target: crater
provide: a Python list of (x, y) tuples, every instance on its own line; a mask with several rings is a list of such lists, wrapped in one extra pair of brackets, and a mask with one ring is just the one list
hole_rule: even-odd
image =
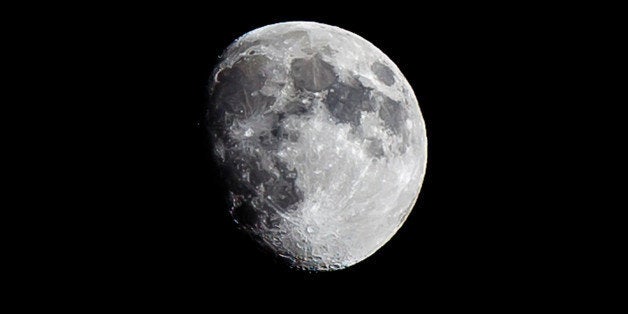
[(253, 227), (257, 225), (265, 219), (261, 216), (265, 214), (265, 213), (261, 211), (256, 210), (251, 204), (247, 202), (243, 202), (243, 203), (236, 207), (235, 206), (231, 212), (234, 219), (240, 224), (244, 227), (249, 227), (249, 228)]
[(395, 83), (395, 78), (394, 73), (390, 68), (383, 64), (379, 62), (376, 62), (371, 65), (371, 69), (376, 76), (378, 80), (384, 83), (385, 85), (390, 86)]
[(377, 104), (371, 98), (371, 89), (366, 87), (356, 79), (352, 78), (347, 82), (335, 82), (329, 90), (325, 103), (331, 115), (341, 123), (349, 123), (355, 127), (359, 125), (362, 111), (366, 111), (371, 112), (376, 110)]
[(368, 140), (369, 142), (367, 149), (367, 153), (371, 156), (377, 158), (384, 156), (384, 154), (383, 143), (381, 139), (376, 138), (372, 138)]

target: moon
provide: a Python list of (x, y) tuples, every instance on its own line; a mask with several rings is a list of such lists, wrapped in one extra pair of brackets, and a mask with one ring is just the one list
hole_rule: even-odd
[(338, 270), (353, 265), (367, 258), (389, 241), (405, 221), (415, 204), (424, 178), (427, 158), (427, 140), (424, 120), (412, 88), (397, 66), (380, 50), (362, 37), (337, 27), (313, 22), (287, 22), (260, 27), (240, 37), (226, 49), (214, 70), (209, 87), (210, 99), (207, 115), (215, 161), (222, 172), (228, 191), (229, 211), (238, 227), (293, 268), (312, 271)]

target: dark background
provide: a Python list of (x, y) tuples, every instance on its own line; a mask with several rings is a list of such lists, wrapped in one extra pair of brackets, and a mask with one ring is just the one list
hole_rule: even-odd
[[(504, 308), (538, 307), (593, 304), (596, 310), (620, 292), (612, 283), (622, 283), (613, 263), (621, 264), (621, 225), (613, 214), (622, 210), (610, 196), (622, 187), (604, 176), (620, 176), (619, 167), (604, 168), (617, 154), (604, 147), (622, 147), (612, 138), (624, 124), (611, 108), (623, 103), (611, 93), (620, 84), (621, 68), (618, 30), (623, 26), (622, 10), (588, 4), (518, 4), (402, 3), (296, 2), (203, 2), (194, 6), (181, 3), (121, 4), (6, 4), (6, 25), (2, 37), (8, 96), (5, 105), (5, 202), (7, 299), (21, 306), (101, 308), (153, 308), (168, 312), (225, 311), (250, 307), (256, 311), (306, 311), (320, 305), (328, 312), (339, 307), (331, 302), (396, 313), (395, 305), (408, 309), (493, 307)], [(397, 64), (415, 91), (428, 128), (428, 168), (417, 205), (399, 232), (371, 257), (348, 269), (326, 273), (294, 272), (279, 264), (236, 230), (222, 202), (223, 186), (211, 164), (203, 117), (209, 75), (222, 50), (240, 35), (267, 24), (298, 20), (322, 22), (348, 29), (375, 44)], [(596, 292), (604, 297), (601, 303), (593, 297)]]
[[(386, 9), (350, 8), (345, 10), (262, 6), (243, 9), (158, 8), (119, 14), (103, 23), (98, 32), (116, 45), (93, 45), (107, 73), (113, 75), (107, 86), (124, 92), (104, 102), (116, 109), (112, 120), (104, 122), (106, 141), (117, 149), (96, 151), (108, 161), (101, 164), (105, 186), (96, 202), (99, 223), (107, 222), (98, 242), (111, 253), (96, 253), (94, 259), (105, 266), (97, 269), (104, 278), (112, 278), (127, 290), (178, 294), (193, 298), (217, 289), (229, 295), (235, 290), (250, 293), (293, 292), (308, 288), (335, 289), (349, 285), (355, 289), (370, 289), (383, 292), (404, 283), (413, 287), (413, 291), (446, 297), (447, 293), (503, 295), (515, 288), (538, 283), (542, 273), (545, 286), (551, 286), (559, 267), (551, 258), (560, 247), (556, 238), (548, 238), (546, 228), (555, 219), (538, 199), (547, 191), (532, 183), (542, 181), (533, 166), (542, 148), (530, 149), (548, 112), (544, 104), (547, 74), (539, 72), (540, 56), (549, 38), (536, 36), (540, 15), (533, 22), (527, 13), (510, 8), (493, 15), (482, 7), (441, 9), (395, 6)], [(414, 89), (426, 123), (428, 139), (428, 168), (417, 204), (399, 232), (371, 257), (345, 270), (320, 273), (294, 272), (279, 263), (235, 229), (222, 198), (224, 188), (211, 162), (204, 116), (209, 76), (222, 50), (244, 33), (271, 23), (302, 20), (331, 24), (353, 32), (375, 44), (397, 64)], [(106, 28), (115, 25), (115, 34)]]

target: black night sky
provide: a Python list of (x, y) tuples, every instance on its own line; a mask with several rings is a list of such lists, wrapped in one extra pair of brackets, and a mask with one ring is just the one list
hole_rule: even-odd
[[(534, 93), (542, 88), (531, 78), (537, 66), (533, 57), (538, 46), (527, 44), (530, 25), (515, 12), (505, 11), (496, 16), (478, 8), (441, 9), (393, 6), (387, 9), (310, 10), (285, 8), (235, 10), (167, 8), (120, 13), (125, 24), (116, 24), (115, 48), (101, 47), (109, 58), (127, 60), (112, 83), (129, 92), (108, 102), (115, 105), (119, 118), (107, 126), (119, 131), (110, 142), (122, 150), (111, 156), (109, 196), (100, 198), (102, 218), (108, 222), (107, 232), (99, 241), (113, 254), (102, 254), (100, 273), (106, 278), (110, 276), (128, 289), (201, 298), (215, 288), (228, 295), (239, 289), (295, 291), (313, 287), (324, 289), (349, 285), (356, 289), (370, 287), (386, 290), (400, 282), (414, 286), (418, 294), (427, 293), (441, 297), (454, 290), (502, 292), (501, 287), (531, 280), (541, 271), (548, 271), (545, 257), (553, 251), (553, 245), (541, 239), (546, 223), (543, 209), (531, 197), (541, 192), (528, 182), (536, 180), (532, 164), (534, 152), (530, 149), (535, 123), (529, 123), (540, 116), (543, 109)], [(354, 32), (376, 45), (394, 61), (413, 87), (426, 122), (428, 138), (428, 168), (419, 200), (404, 226), (388, 243), (368, 259), (346, 270), (324, 273), (294, 272), (279, 264), (235, 228), (221, 198), (224, 188), (211, 164), (203, 113), (208, 100), (207, 90), (209, 75), (222, 50), (242, 34), (267, 24), (299, 20), (326, 23)], [(109, 34), (104, 24), (100, 34)]]

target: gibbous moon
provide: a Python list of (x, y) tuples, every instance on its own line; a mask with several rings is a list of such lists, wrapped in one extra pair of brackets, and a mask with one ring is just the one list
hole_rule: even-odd
[(412, 88), (398, 68), (386, 55), (371, 43), (357, 35), (337, 27), (311, 22), (289, 22), (270, 25), (251, 31), (238, 39), (226, 49), (211, 78), (208, 118), (217, 165), (223, 172), (229, 192), (230, 213), (239, 227), (294, 268), (317, 271), (341, 269), (355, 264), (369, 257), (387, 242), (403, 224), (416, 202), (424, 178), (427, 155), (427, 141), (424, 121)]

